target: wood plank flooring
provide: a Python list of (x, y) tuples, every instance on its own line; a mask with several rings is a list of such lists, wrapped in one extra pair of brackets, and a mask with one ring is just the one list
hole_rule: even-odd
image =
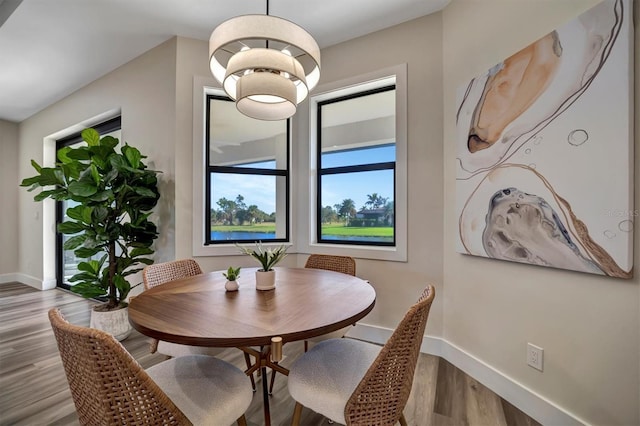
[[(71, 323), (87, 326), (89, 322), (90, 309), (93, 303), (68, 292), (60, 290), (40, 291), (19, 283), (0, 284), (0, 425), (78, 425), (78, 420), (46, 311), (57, 306)], [(538, 426), (538, 423), (445, 360), (422, 353), (419, 359), (411, 396), (405, 409), (405, 417), (411, 426), (440, 425), (444, 426), (509, 425)], [(294, 403), (288, 394), (285, 376), (277, 375), (271, 402), (272, 425), (290, 425)], [(122, 343), (145, 369), (164, 360), (163, 355), (149, 353), (148, 338), (135, 331)], [(261, 384), (258, 380), (258, 388), (247, 414), (248, 426), (259, 426), (263, 424)], [(288, 366), (303, 352), (302, 342), (285, 345), (283, 365)], [(307, 426), (328, 425), (327, 419), (305, 408), (301, 424)], [(240, 350), (230, 349), (224, 353), (223, 358), (244, 369), (244, 359)]]

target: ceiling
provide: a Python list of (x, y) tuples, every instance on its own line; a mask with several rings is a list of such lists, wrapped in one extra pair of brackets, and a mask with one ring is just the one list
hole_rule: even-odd
[[(266, 2), (261, 0), (0, 0), (0, 119), (20, 122), (109, 72), (176, 35), (207, 41), (212, 30), (225, 20), (238, 15), (265, 13)], [(288, 19), (303, 27), (312, 34), (322, 48), (441, 10), (451, 0), (270, 0), (270, 14)]]

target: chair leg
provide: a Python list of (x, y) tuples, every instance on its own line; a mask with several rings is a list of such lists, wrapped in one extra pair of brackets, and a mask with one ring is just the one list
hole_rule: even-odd
[(307, 352), (308, 350), (308, 341), (305, 340), (304, 343), (304, 352)]
[(303, 405), (298, 402), (296, 402), (296, 403), (292, 420), (291, 426), (299, 426), (300, 424), (301, 415), (303, 407)]
[(247, 426), (247, 423), (245, 415), (243, 414), (239, 419), (238, 417), (237, 424), (239, 426)]
[(403, 413), (402, 413), (400, 418), (399, 421), (401, 426), (408, 426), (408, 425), (405, 418)]
[[(251, 366), (251, 362), (250, 357), (248, 353), (244, 352), (245, 361), (246, 361), (247, 368), (250, 368)], [(251, 373), (249, 377), (250, 377), (250, 379), (253, 391), (255, 392), (256, 390), (255, 379), (254, 381), (253, 373)]]
[(273, 393), (273, 389), (275, 381), (275, 377), (277, 372), (276, 370), (272, 370), (271, 379), (270, 378), (269, 394), (272, 395)]
[(157, 350), (159, 342), (157, 339), (152, 339), (150, 343), (150, 353), (153, 354), (157, 352)]

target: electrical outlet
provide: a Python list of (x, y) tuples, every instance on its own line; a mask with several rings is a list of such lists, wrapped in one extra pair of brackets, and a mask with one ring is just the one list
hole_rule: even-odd
[(527, 345), (527, 364), (532, 367), (538, 369), (539, 371), (543, 371), (543, 356), (544, 352), (543, 348), (537, 346), (529, 343)]

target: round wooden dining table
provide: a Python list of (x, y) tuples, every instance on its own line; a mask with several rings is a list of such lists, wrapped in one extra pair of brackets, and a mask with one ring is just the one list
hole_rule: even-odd
[[(276, 267), (276, 289), (264, 291), (256, 290), (255, 279), (256, 268), (243, 268), (239, 280), (240, 289), (229, 293), (225, 289), (226, 278), (218, 271), (176, 280), (145, 291), (131, 300), (129, 307), (129, 320), (134, 328), (149, 337), (180, 344), (216, 347), (238, 347), (256, 357), (256, 363), (253, 368), (247, 370), (248, 375), (260, 367), (263, 377), (265, 423), (269, 426), (270, 420), (266, 379), (266, 366), (287, 375), (287, 370), (271, 359), (272, 342), (284, 343), (306, 339), (332, 332), (353, 324), (368, 314), (374, 307), (376, 298), (375, 289), (367, 282), (357, 277), (335, 272), (317, 269)], [(256, 346), (262, 347), (260, 351), (250, 348)]]

